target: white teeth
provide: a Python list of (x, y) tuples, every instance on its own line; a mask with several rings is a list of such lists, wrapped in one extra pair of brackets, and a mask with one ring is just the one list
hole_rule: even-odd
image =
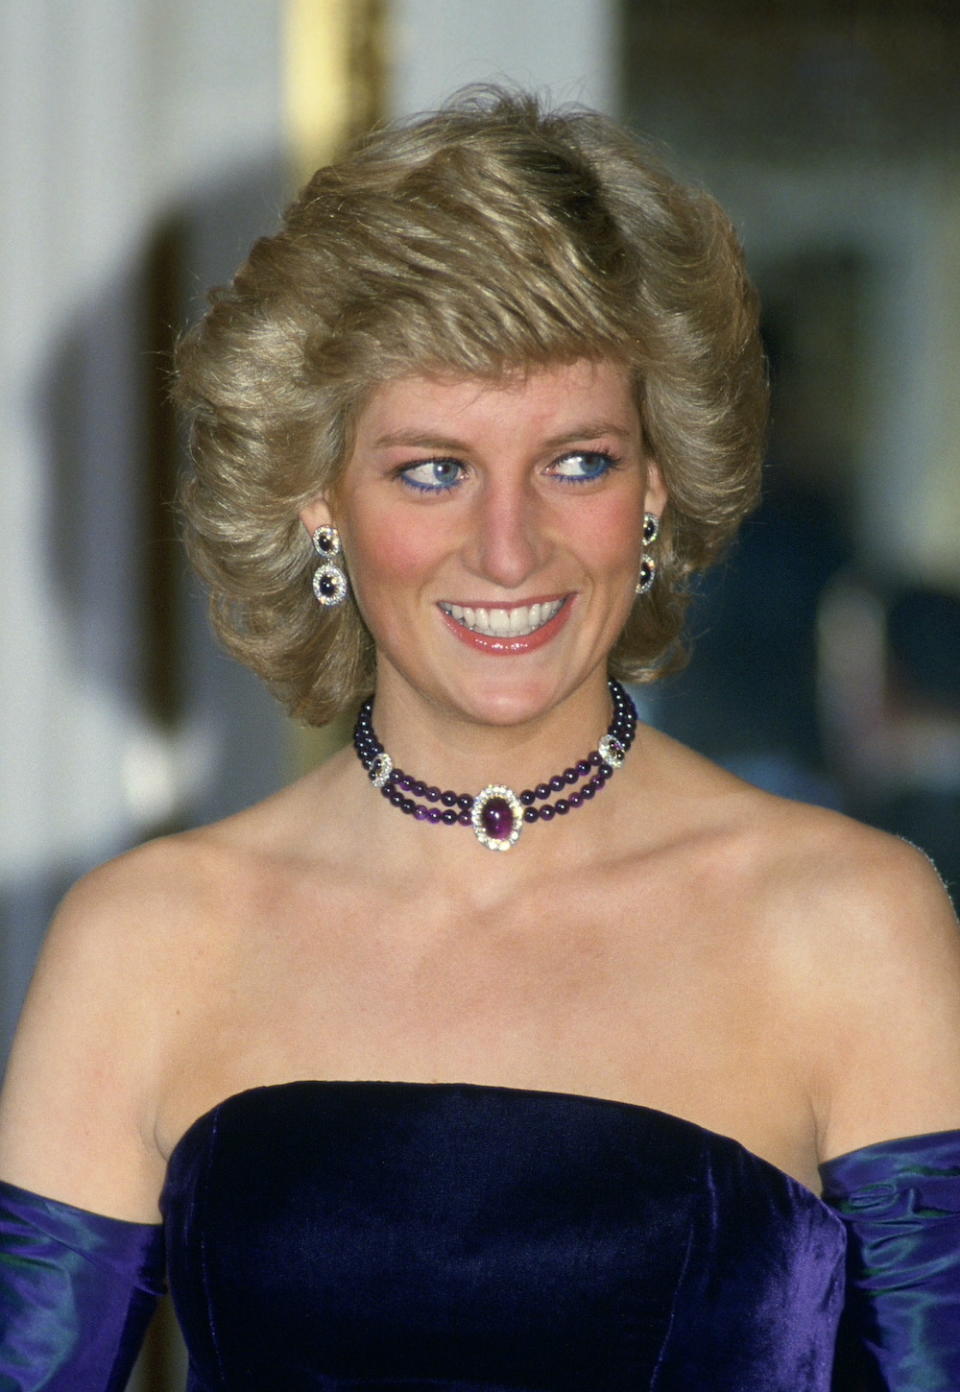
[(558, 600), (508, 608), (471, 608), (450, 603), (440, 606), (455, 620), (471, 630), (485, 636), (505, 636), (518, 637), (527, 636), (542, 627), (558, 613), (563, 601)]

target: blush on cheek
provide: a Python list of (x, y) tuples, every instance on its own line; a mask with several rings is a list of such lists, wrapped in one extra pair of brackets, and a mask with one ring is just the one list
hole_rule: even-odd
[(391, 625), (391, 617), (403, 607), (402, 598), (415, 595), (430, 569), (431, 562), (437, 553), (436, 536), (430, 542), (416, 526), (400, 525), (394, 520), (383, 519), (376, 525), (366, 524), (344, 537), (354, 595), (364, 621), (373, 634), (377, 635)]
[(405, 525), (392, 525), (370, 530), (365, 537), (362, 552), (357, 555), (357, 563), (369, 577), (377, 576), (385, 581), (414, 581), (422, 577), (437, 557), (438, 551), (436, 535), (429, 537), (421, 534), (418, 528)]
[(614, 565), (626, 556), (639, 556), (642, 545), (642, 510), (636, 510), (620, 501), (620, 505), (584, 514), (579, 539), (595, 564)]

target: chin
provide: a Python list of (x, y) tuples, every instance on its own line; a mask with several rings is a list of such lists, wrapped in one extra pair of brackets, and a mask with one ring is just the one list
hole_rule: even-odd
[(545, 715), (566, 693), (566, 683), (543, 674), (539, 676), (528, 675), (509, 682), (491, 676), (487, 681), (472, 684), (465, 699), (451, 701), (451, 706), (462, 711), (469, 718), (489, 726), (506, 728), (522, 725)]

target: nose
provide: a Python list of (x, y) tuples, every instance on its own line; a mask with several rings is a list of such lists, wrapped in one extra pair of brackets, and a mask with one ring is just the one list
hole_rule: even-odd
[(508, 589), (516, 589), (540, 568), (549, 552), (549, 539), (545, 531), (542, 502), (524, 479), (488, 478), (476, 499), (464, 554), (465, 566), (481, 578)]

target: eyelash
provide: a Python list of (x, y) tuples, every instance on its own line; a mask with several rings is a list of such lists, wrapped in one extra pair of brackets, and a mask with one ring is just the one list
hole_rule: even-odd
[(604, 477), (622, 464), (622, 458), (614, 455), (607, 451), (577, 450), (562, 456), (555, 463), (560, 464), (573, 459), (594, 460), (602, 460), (602, 467), (593, 473), (581, 476), (573, 476), (558, 474), (554, 476), (569, 484), (580, 484), (594, 482)]
[[(459, 486), (462, 481), (463, 466), (460, 461), (452, 458), (441, 457), (431, 459), (421, 460), (413, 464), (406, 466), (399, 471), (399, 477), (406, 486), (419, 492), (429, 494), (437, 494), (450, 491)], [(454, 465), (461, 471), (456, 479), (446, 484), (439, 482), (433, 484), (420, 482), (411, 477), (414, 471), (440, 465)]]
[[(405, 486), (422, 493), (435, 495), (452, 491), (462, 483), (464, 466), (458, 459), (442, 457), (418, 461), (399, 470), (399, 477)], [(622, 463), (621, 458), (606, 451), (579, 450), (563, 455), (554, 462), (554, 466), (578, 459), (602, 461), (602, 467), (587, 475), (575, 476), (558, 473), (551, 475), (566, 484), (578, 485), (598, 481)], [(451, 482), (426, 483), (415, 480), (411, 475), (417, 470), (440, 465), (452, 465), (461, 471)]]

